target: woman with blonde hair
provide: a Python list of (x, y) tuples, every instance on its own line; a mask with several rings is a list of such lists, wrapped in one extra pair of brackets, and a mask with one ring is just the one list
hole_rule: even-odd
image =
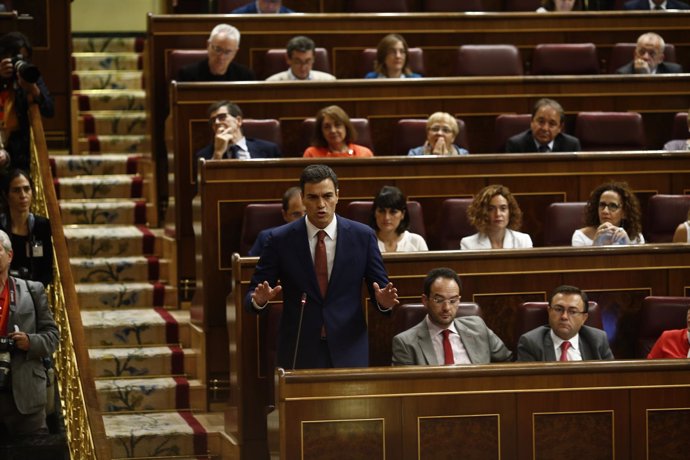
[(467, 150), (453, 143), (459, 134), (459, 126), (455, 117), (448, 113), (444, 112), (435, 112), (427, 118), (426, 129), (426, 140), (424, 145), (412, 149), (408, 152), (408, 156), (429, 155), (444, 155), (449, 156), (464, 155), (469, 154)]

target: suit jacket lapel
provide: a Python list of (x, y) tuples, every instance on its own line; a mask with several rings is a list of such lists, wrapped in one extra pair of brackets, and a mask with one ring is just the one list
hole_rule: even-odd
[(349, 246), (349, 224), (339, 216), (337, 218), (337, 235), (335, 255), (332, 270), (329, 279), (329, 288), (333, 279), (339, 279), (341, 270), (344, 270), (348, 267), (343, 267), (343, 264), (341, 260), (344, 256), (346, 248)]
[(417, 335), (420, 348), (426, 360), (429, 365), (442, 365), (442, 363), (439, 363), (433, 346), (431, 336), (425, 320), (418, 327), (418, 331)]
[(459, 319), (456, 318), (454, 322), (456, 329), (457, 330), (462, 343), (466, 351), (471, 362), (472, 363), (480, 361), (476, 355), (478, 351), (477, 348), (481, 345), (477, 342), (477, 338), (475, 335), (471, 334), (467, 327), (461, 323)]
[(305, 218), (301, 219), (299, 224), (293, 228), (294, 238), (289, 239), (294, 241), (294, 254), (299, 266), (303, 269), (305, 276), (309, 277), (308, 284), (309, 288), (312, 292), (312, 297), (317, 298), (321, 298), (320, 290), (316, 276), (313, 258), (312, 259), (306, 225)]
[(550, 328), (547, 328), (544, 340), (544, 361), (556, 361), (557, 359), (554, 349), (554, 345), (550, 333)]

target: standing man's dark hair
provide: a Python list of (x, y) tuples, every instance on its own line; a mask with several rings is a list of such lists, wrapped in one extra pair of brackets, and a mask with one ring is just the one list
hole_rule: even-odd
[(336, 174), (329, 166), (321, 164), (308, 165), (303, 171), (300, 178), (300, 188), (303, 194), (304, 192), (304, 185), (308, 183), (318, 183), (331, 178), (337, 192), (338, 188), (338, 179)]

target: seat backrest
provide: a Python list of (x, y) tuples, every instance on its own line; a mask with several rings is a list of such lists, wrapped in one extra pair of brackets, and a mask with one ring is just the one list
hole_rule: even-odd
[(643, 150), (645, 146), (645, 133), (643, 121), (641, 115), (636, 112), (578, 112), (576, 119), (575, 136), (580, 140), (582, 151), (623, 150)]
[(472, 202), (472, 198), (454, 198), (452, 199), (447, 199), (442, 203), (438, 240), (438, 246), (439, 250), (458, 250), (460, 247), (460, 240), (464, 237), (476, 233), (476, 229), (470, 224), (467, 215), (467, 210)]
[[(413, 72), (425, 75), (425, 70), (423, 52), (422, 48), (408, 48), (408, 65)], [(367, 48), (362, 51), (359, 62), (359, 72), (362, 77), (368, 73), (374, 70), (374, 63), (376, 59), (376, 48)]]
[[(612, 48), (607, 68), (607, 72), (611, 74), (615, 73), (617, 69), (632, 61), (634, 58), (634, 52), (636, 47), (636, 43), (616, 43)], [(664, 51), (664, 61), (677, 62), (676, 59), (675, 45), (666, 43)]]
[[(357, 134), (357, 139), (354, 143), (365, 146), (374, 151), (373, 143), (368, 119), (364, 118), (351, 118), (350, 120)], [(301, 157), (304, 151), (311, 143), (313, 136), (316, 123), (316, 118), (307, 118), (302, 122), (301, 133), (302, 131), (301, 141), (299, 145), (300, 149), (298, 153)]]
[[(349, 203), (346, 209), (345, 214), (349, 219), (357, 221), (366, 225), (369, 225), (370, 221), (371, 209), (373, 205), (373, 201), (354, 201)], [(424, 224), (423, 213), (422, 208), (420, 203), (416, 201), (408, 201), (407, 204), (408, 211), (410, 218), (409, 231), (420, 235), (426, 239), (426, 232)]]
[(423, 12), (457, 12), (480, 11), (488, 11), (482, 0), (423, 0)]
[(567, 44), (560, 43), (556, 44), (540, 44), (535, 47), (532, 57), (531, 75), (579, 75), (598, 74), (600, 67), (596, 46), (592, 43), (585, 43)]
[(462, 45), (457, 49), (456, 60), (456, 74), (462, 76), (490, 76), (513, 75), (523, 75), (523, 63), (519, 50), (513, 45)]
[(544, 246), (571, 246), (572, 236), (575, 230), (584, 226), (584, 214), (586, 202), (559, 202), (557, 203), (552, 203), (547, 207), (545, 220), (544, 235)]
[(647, 214), (644, 229), (645, 240), (650, 243), (657, 243), (672, 242), (674, 233), (678, 225), (687, 220), (688, 212), (690, 209), (690, 195), (668, 195), (658, 194), (650, 197), (647, 203), (646, 210)]
[(222, 14), (229, 14), (235, 9), (239, 7), (243, 6), (248, 3), (248, 0), (217, 0), (217, 13)]
[[(287, 53), (286, 49), (268, 49), (264, 55), (262, 67), (258, 75), (260, 79), (265, 79), (277, 73), (287, 70), (289, 66), (286, 61)], [(328, 52), (325, 48), (315, 48), (314, 53), (314, 57), (313, 70), (323, 71), (321, 72), (331, 73)]]
[(378, 0), (374, 1), (368, 0), (348, 0), (346, 6), (346, 11), (351, 12), (363, 12), (361, 13), (370, 12), (376, 13), (395, 12), (408, 12), (407, 0)]
[(504, 7), (505, 11), (511, 12), (514, 11), (526, 11), (533, 12), (537, 10), (541, 5), (541, 0), (505, 0)]
[(285, 224), (282, 214), (282, 203), (262, 203), (260, 204), (249, 204), (245, 207), (241, 231), (240, 250), (240, 255), (247, 255), (260, 231)]
[(501, 153), (505, 152), (505, 147), (506, 143), (509, 138), (530, 128), (532, 116), (531, 114), (501, 114), (496, 117), (494, 130), (495, 148), (495, 153)]
[(663, 331), (687, 327), (687, 311), (690, 306), (690, 297), (675, 297), (649, 296), (644, 299), (640, 313), (640, 317), (635, 357), (645, 359), (652, 347)]
[[(426, 140), (426, 119), (401, 119), (396, 123), (395, 130), (393, 154), (395, 155), (406, 156), (410, 149), (423, 145)], [(460, 119), (456, 119), (458, 124), (459, 132), (457, 137), (455, 143), (460, 146), (467, 149), (468, 144), (467, 139), (467, 129), (464, 121)]]
[(690, 137), (688, 126), (688, 112), (680, 112), (675, 114), (673, 125), (673, 139), (686, 139)]
[(176, 49), (177, 50), (172, 50), (167, 54), (166, 77), (166, 81), (171, 81), (176, 79), (180, 69), (188, 65), (201, 61), (207, 57), (207, 50), (205, 49), (184, 50)]
[[(423, 304), (419, 303), (404, 304), (396, 308), (393, 314), (393, 334), (396, 335), (407, 330), (416, 325), (423, 320), (427, 313), (427, 311)], [(482, 317), (482, 311), (478, 304), (471, 302), (461, 302), (456, 313), (456, 317), (467, 316), (478, 316)]]
[(281, 127), (279, 121), (274, 119), (244, 119), (242, 122), (242, 131), (245, 137), (259, 139), (272, 142), (278, 145), (278, 146), (282, 153), (282, 138)]

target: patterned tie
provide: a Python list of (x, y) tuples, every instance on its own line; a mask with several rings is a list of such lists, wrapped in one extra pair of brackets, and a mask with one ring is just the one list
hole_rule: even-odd
[(235, 144), (235, 145), (230, 146), (230, 147), (226, 154), (226, 158), (233, 159), (237, 159), (238, 157), (239, 151), (241, 150), (239, 146)]
[(568, 361), (567, 352), (570, 347), (571, 347), (571, 343), (568, 341), (564, 341), (561, 345), (561, 353), (559, 361)]
[(318, 239), (315, 250), (314, 264), (318, 283), (319, 285), (322, 296), (325, 299), (327, 291), (328, 283), (327, 255), (325, 243), (326, 231), (320, 230), (317, 234)]
[(451, 365), (455, 363), (454, 358), (452, 347), (449, 338), (450, 330), (446, 329), (442, 331), (443, 339), (444, 361), (444, 365)]
[(549, 144), (544, 144), (539, 146), (538, 151), (542, 153), (551, 151), (548, 145)]

